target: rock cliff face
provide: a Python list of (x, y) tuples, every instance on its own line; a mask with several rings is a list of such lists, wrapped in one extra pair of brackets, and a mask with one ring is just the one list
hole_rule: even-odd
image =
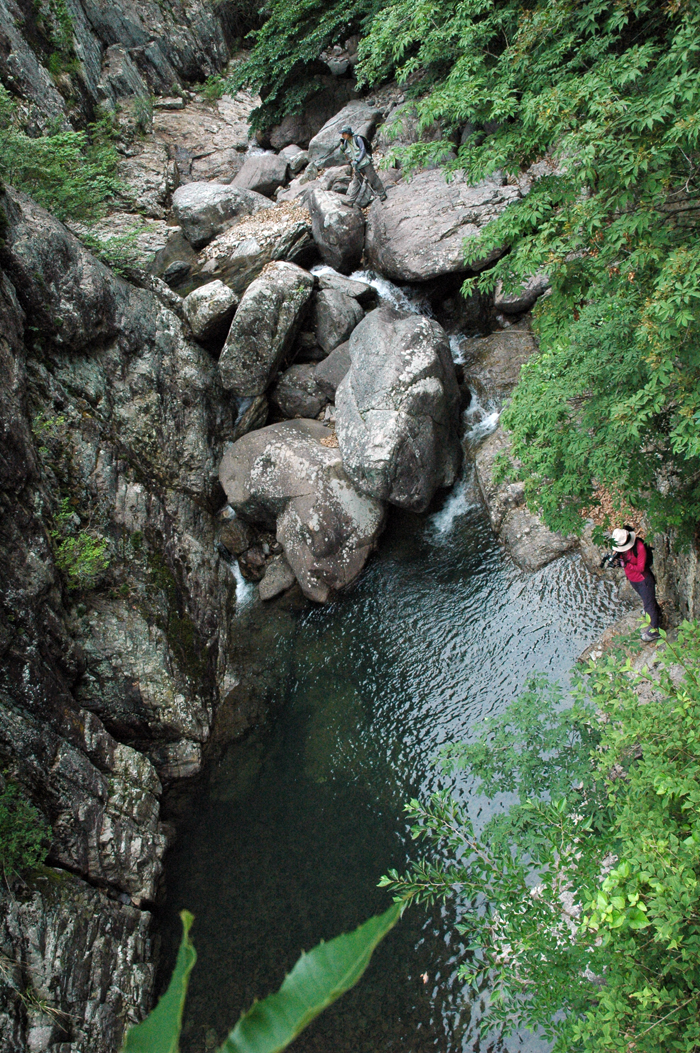
[[(0, 768), (15, 779), (52, 825), (53, 839), (46, 869), (30, 887), (2, 888), (0, 951), (11, 966), (0, 1004), (1, 1047), (9, 1053), (50, 1049), (114, 1053), (126, 1023), (141, 1018), (151, 998), (153, 967), (148, 925), (168, 836), (158, 816), (163, 782), (196, 770), (210, 729), (213, 704), (238, 682), (228, 643), (235, 593), (233, 578), (215, 552), (214, 513), (222, 501), (215, 474), (224, 437), (232, 431), (234, 410), (220, 383), (214, 361), (191, 338), (179, 318), (151, 293), (126, 284), (93, 258), (67, 229), (22, 195), (7, 189), (0, 199), (5, 236), (0, 253), (0, 355), (5, 383), (2, 390), (0, 564), (3, 579), (0, 702)], [(100, 592), (81, 591), (81, 579), (99, 574)], [(98, 569), (89, 560), (97, 545)]]
[(38, 129), (56, 122), (76, 126), (95, 116), (98, 105), (114, 110), (123, 99), (147, 98), (152, 94), (171, 95), (187, 82), (198, 81), (222, 70), (228, 61), (231, 41), (238, 35), (237, 16), (238, 5), (228, 0), (214, 6), (197, 0), (182, 0), (164, 6), (152, 0), (137, 3), (124, 0), (115, 5), (94, 0), (73, 0), (63, 5), (40, 2), (34, 5), (16, 0), (2, 0), (0, 7), (0, 80), (25, 102)]

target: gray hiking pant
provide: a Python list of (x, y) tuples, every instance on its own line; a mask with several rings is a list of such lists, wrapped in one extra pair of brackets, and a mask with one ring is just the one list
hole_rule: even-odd
[(349, 203), (353, 204), (360, 193), (364, 179), (366, 180), (373, 191), (377, 195), (383, 200), (386, 198), (386, 191), (382, 182), (371, 162), (359, 171), (353, 169), (352, 178), (346, 194)]

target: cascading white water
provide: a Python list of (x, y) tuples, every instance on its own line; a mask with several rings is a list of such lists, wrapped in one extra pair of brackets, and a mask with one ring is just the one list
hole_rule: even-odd
[(457, 519), (467, 514), (479, 505), (475, 490), (474, 472), (466, 470), (454, 485), (442, 508), (428, 518), (429, 529), (432, 540), (448, 539), (455, 525)]
[(246, 580), (242, 574), (237, 560), (235, 558), (229, 565), (236, 584), (236, 609), (241, 610), (251, 604), (255, 597), (255, 587), (253, 583)]
[[(241, 610), (252, 602), (255, 596), (255, 586), (244, 578), (241, 572), (237, 558), (227, 559), (226, 563), (229, 567), (236, 584), (236, 609)], [(236, 518), (236, 512), (230, 504), (227, 504), (220, 514), (222, 519), (228, 521), (232, 520)]]
[(500, 412), (491, 399), (483, 403), (475, 390), (470, 387), (471, 395), (470, 404), (463, 414), (464, 434), (465, 441), (471, 446), (477, 445), (495, 431), (498, 425), (500, 417)]
[[(376, 291), (380, 301), (400, 310), (404, 310), (413, 314), (431, 317), (432, 313), (430, 306), (418, 293), (410, 289), (403, 289), (372, 271), (366, 270), (354, 272), (349, 276), (350, 280), (361, 282), (372, 287)], [(326, 265), (318, 265), (311, 268), (311, 273), (317, 275), (327, 274), (343, 278), (334, 268)]]

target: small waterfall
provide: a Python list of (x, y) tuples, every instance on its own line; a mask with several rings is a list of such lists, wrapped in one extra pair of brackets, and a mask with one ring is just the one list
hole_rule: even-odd
[(238, 612), (249, 605), (255, 597), (255, 585), (244, 578), (241, 572), (237, 559), (233, 559), (229, 565), (232, 574), (235, 580), (236, 586), (236, 608)]
[(351, 279), (363, 282), (375, 289), (381, 302), (400, 310), (432, 318), (432, 310), (429, 303), (416, 291), (409, 287), (403, 288), (382, 277), (372, 270), (354, 272), (350, 275)]
[(452, 358), (455, 365), (464, 365), (467, 360), (465, 343), (466, 339), (463, 334), (458, 333), (450, 336), (449, 341)]
[[(255, 586), (243, 577), (238, 561), (235, 557), (228, 555), (225, 561), (230, 570), (236, 585), (236, 609), (240, 610), (249, 605), (255, 596)], [(220, 517), (226, 522), (236, 518), (236, 512), (231, 505), (227, 504), (220, 513)], [(220, 544), (218, 549), (222, 555), (226, 555), (226, 548)]]
[(480, 503), (476, 497), (474, 487), (473, 469), (466, 464), (464, 470), (466, 474), (462, 475), (454, 485), (442, 508), (428, 518), (429, 529), (433, 538), (444, 537), (450, 534), (453, 529), (456, 520), (465, 515), (474, 508), (480, 507)]
[(498, 425), (500, 417), (500, 412), (492, 400), (487, 400), (484, 404), (475, 390), (471, 387), (471, 400), (469, 406), (463, 413), (464, 431), (465, 441), (471, 446), (477, 445), (495, 431)]
[[(355, 271), (349, 276), (350, 280), (361, 282), (372, 287), (376, 292), (380, 301), (393, 307), (413, 314), (432, 317), (432, 311), (428, 302), (420, 297), (419, 293), (409, 287), (401, 288), (373, 271)], [(346, 277), (328, 265), (316, 265), (310, 271), (316, 275), (329, 274), (342, 278)]]

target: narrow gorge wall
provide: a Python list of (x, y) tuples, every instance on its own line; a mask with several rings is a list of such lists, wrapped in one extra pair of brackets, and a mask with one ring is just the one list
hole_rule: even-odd
[[(224, 396), (212, 358), (187, 335), (179, 318), (149, 292), (124, 283), (90, 255), (64, 227), (22, 195), (6, 189), (0, 198), (4, 238), (0, 251), (0, 354), (3, 358), (0, 561), (2, 572), (0, 766), (41, 810), (54, 829), (48, 867), (35, 883), (3, 885), (0, 942), (3, 966), (0, 1041), (4, 1050), (114, 1051), (126, 1021), (140, 1018), (149, 1001), (153, 976), (149, 909), (155, 895), (168, 833), (158, 819), (162, 783), (197, 770), (216, 700), (227, 696), (239, 681), (230, 634), (236, 586), (228, 568), (216, 555), (213, 514), (223, 501), (215, 476), (222, 445), (233, 426), (231, 400)], [(70, 594), (55, 565), (65, 541), (102, 538), (107, 566), (99, 568), (100, 591)], [(73, 575), (92, 571), (73, 561)]]

